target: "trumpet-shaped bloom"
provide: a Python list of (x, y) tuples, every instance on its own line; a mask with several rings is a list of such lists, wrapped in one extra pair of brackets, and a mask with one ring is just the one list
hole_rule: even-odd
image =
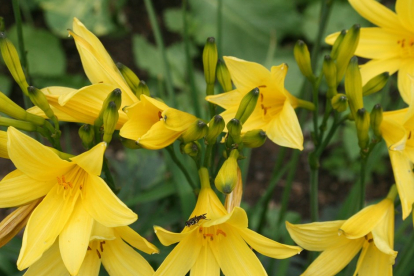
[(335, 275), (347, 265), (362, 248), (361, 253), (359, 257), (355, 273), (361, 276), (368, 275), (392, 275), (392, 266), (396, 258), (397, 252), (393, 250), (394, 228), (394, 206), (393, 202), (396, 195), (395, 187), (392, 189), (388, 197), (377, 204), (366, 207), (346, 221), (341, 220), (337, 221), (321, 222), (316, 222), (308, 224), (294, 225), (286, 222), (287, 229), (291, 237), (297, 244), (310, 251), (323, 251), (318, 257), (307, 269), (302, 275), (312, 275), (325, 276)]
[(159, 101), (145, 95), (141, 95), (141, 101), (138, 102), (126, 108), (125, 111), (129, 119), (120, 130), (120, 135), (123, 137), (134, 140), (143, 147), (149, 149), (158, 149), (166, 147), (172, 143), (198, 119), (195, 116), (169, 107), (165, 104)]
[(226, 109), (221, 115), (227, 122), (235, 117), (241, 101), (248, 92), (257, 87), (260, 89), (260, 97), (252, 114), (243, 125), (242, 133), (244, 133), (250, 130), (259, 129), (263, 129), (267, 135), (273, 142), (282, 146), (303, 150), (303, 135), (294, 109), (298, 106), (300, 100), (291, 95), (284, 87), (284, 81), (288, 68), (286, 64), (272, 67), (270, 71), (261, 65), (232, 57), (224, 57), (227, 66), (236, 89), (219, 95), (207, 96), (205, 100), (218, 105)]
[(301, 248), (294, 246), (283, 245), (258, 234), (248, 228), (248, 219), (245, 211), (239, 207), (235, 207), (232, 212), (228, 213), (214, 192), (210, 187), (207, 169), (201, 168), (199, 172), (202, 185), (195, 209), (191, 215), (188, 224), (181, 233), (174, 233), (157, 226), (153, 227), (162, 244), (167, 246), (175, 243), (179, 243), (167, 257), (155, 273), (155, 275), (173, 275), (177, 276), (184, 275), (191, 269), (191, 275), (204, 276), (220, 275), (220, 268), (224, 275), (235, 275), (239, 276), (248, 275), (267, 275), (265, 270), (253, 251), (247, 244), (260, 253), (270, 257), (282, 259), (290, 257), (301, 252)]
[[(120, 275), (125, 276), (152, 276), (154, 271), (147, 261), (137, 252), (129, 246), (130, 245), (148, 254), (154, 254), (159, 252), (158, 249), (144, 238), (127, 226), (112, 228), (107, 228), (94, 221), (94, 226), (92, 231), (85, 258), (79, 271), (78, 276), (90, 276), (99, 275), (101, 263), (103, 264), (107, 272), (112, 276)], [(64, 264), (60, 254), (58, 242), (55, 242), (36, 263), (32, 264), (24, 275), (27, 276), (70, 275)], [(129, 245), (123, 242), (126, 241)]]
[[(381, 73), (386, 72), (392, 74), (399, 71), (398, 80), (398, 87), (401, 95), (406, 103), (410, 102), (410, 88), (411, 84), (408, 74), (414, 75), (414, 21), (412, 18), (413, 4), (411, 0), (397, 0), (394, 12), (374, 0), (349, 0), (350, 3), (358, 13), (369, 21), (379, 27), (361, 28), (359, 43), (355, 53), (356, 55), (372, 60), (361, 66), (361, 72), (364, 85), (372, 78)], [(333, 44), (339, 33), (335, 33), (326, 38), (327, 44)]]
[[(41, 90), (46, 96), (53, 111), (60, 121), (79, 122), (93, 124), (97, 117), (102, 107), (103, 102), (111, 91), (117, 88), (121, 89), (122, 93), (122, 107), (130, 105), (138, 101), (138, 99), (131, 90), (102, 44), (96, 36), (91, 32), (76, 18), (74, 18), (73, 25), (73, 31), (69, 31), (70, 35), (74, 38), (85, 72), (92, 85), (84, 87), (79, 90), (65, 87), (48, 87)], [(126, 114), (120, 109), (119, 114), (118, 129), (126, 122), (127, 118)], [(28, 111), (36, 115), (45, 116), (42, 110), (37, 107), (32, 107)]]
[(9, 126), (7, 150), (11, 160), (17, 169), (4, 177), (0, 184), (0, 208), (14, 207), (24, 205), (39, 198), (44, 197), (29, 218), (23, 238), (23, 242), (17, 264), (20, 270), (25, 269), (39, 259), (46, 250), (52, 246), (58, 236), (60, 249), (63, 260), (67, 268), (72, 274), (76, 274), (85, 256), (93, 219), (108, 227), (115, 227), (127, 225), (135, 221), (138, 217), (127, 206), (118, 199), (99, 176), (101, 172), (104, 151), (106, 147), (106, 143), (101, 143), (83, 154), (70, 158), (70, 161), (63, 160), (52, 150)]
[(8, 153), (7, 150), (7, 133), (4, 131), (0, 131), (0, 158), (5, 158), (9, 159)]

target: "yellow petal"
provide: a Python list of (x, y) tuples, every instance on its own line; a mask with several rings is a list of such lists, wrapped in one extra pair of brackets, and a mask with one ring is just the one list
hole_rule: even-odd
[(362, 80), (362, 85), (364, 85), (370, 80), (376, 76), (382, 73), (387, 72), (391, 75), (393, 74), (400, 69), (403, 59), (397, 57), (395, 58), (386, 59), (372, 60), (370, 61), (361, 66), (360, 65), (360, 69)]
[(209, 245), (208, 244), (205, 246), (203, 246), (197, 259), (197, 260), (194, 265), (191, 269), (190, 276), (219, 276), (220, 274), (220, 268), (211, 249)]
[[(206, 216), (209, 221), (206, 221), (206, 223), (210, 221), (215, 221), (216, 219), (220, 219), (228, 214), (222, 203), (213, 190), (210, 187), (206, 188), (201, 188), (199, 196), (196, 205), (190, 217), (198, 216), (206, 213)], [(242, 223), (247, 225), (247, 221), (241, 220)], [(236, 213), (235, 216), (240, 217), (240, 213)], [(227, 216), (225, 220), (226, 220), (231, 216)], [(247, 216), (246, 219), (247, 220)]]
[(269, 123), (266, 128), (266, 133), (270, 140), (277, 144), (281, 146), (299, 149), (303, 151), (303, 136), (296, 113), (288, 100), (286, 100), (283, 107), (282, 111), (275, 115)]
[(154, 149), (152, 150), (164, 148), (173, 143), (177, 139), (178, 139), (182, 132), (179, 132), (166, 128), (164, 121), (159, 121), (152, 126), (150, 130), (137, 140), (138, 144), (142, 145), (145, 149)]
[(204, 223), (202, 227), (207, 227), (215, 225), (219, 225), (225, 223), (230, 224), (233, 226), (243, 228), (247, 228), (248, 226), (248, 218), (246, 213), (245, 210), (239, 207), (235, 207), (230, 214), (228, 214), (217, 219), (211, 219)]
[(45, 181), (56, 180), (56, 177), (63, 175), (74, 165), (66, 161), (61, 159), (49, 148), (12, 127), (9, 127), (7, 132), (8, 134), (8, 153), (16, 168), (26, 175), (39, 181)]
[(329, 276), (336, 275), (340, 271), (351, 261), (361, 248), (365, 239), (361, 238), (362, 239), (348, 240), (348, 242), (337, 247), (330, 247), (324, 250), (318, 257), (307, 269), (302, 275), (303, 276), (317, 275), (320, 276)]
[(363, 237), (373, 230), (384, 217), (385, 217), (390, 206), (393, 206), (393, 202), (389, 199), (384, 199), (378, 203), (373, 205), (368, 206), (363, 209), (354, 215), (345, 222), (340, 228), (348, 239), (357, 239)]
[(201, 240), (197, 238), (197, 231), (191, 231), (189, 235), (182, 239), (180, 242), (171, 252), (164, 260), (160, 266), (155, 273), (154, 276), (185, 275), (194, 265), (200, 254), (202, 246)]
[(9, 159), (8, 153), (7, 150), (7, 132), (3, 131), (0, 131), (0, 158), (5, 158)]
[[(392, 264), (389, 260), (389, 256), (378, 250), (374, 244), (370, 243), (366, 250), (362, 260), (358, 266), (356, 272), (359, 275), (373, 275), (392, 276)], [(361, 255), (360, 258), (361, 260)]]
[(61, 254), (62, 259), (65, 265), (69, 272), (73, 275), (77, 275), (85, 257), (93, 224), (93, 220), (91, 216), (84, 210), (78, 201), (70, 218), (66, 224), (59, 237), (59, 246)]
[(220, 267), (224, 275), (231, 276), (236, 276), (253, 275), (258, 276), (267, 274), (254, 252), (249, 248), (238, 232), (232, 227), (225, 227), (222, 225), (222, 229), (226, 234), (226, 236), (220, 240), (220, 243), (210, 243), (211, 248)]
[(270, 72), (263, 66), (257, 63), (247, 61), (233, 57), (225, 56), (224, 59), (227, 66), (229, 70), (232, 80), (238, 91), (243, 95), (250, 91), (254, 88), (260, 86), (265, 85), (270, 82)]
[(227, 110), (232, 109), (234, 109), (234, 112), (237, 112), (237, 110), (244, 95), (241, 94), (239, 90), (236, 89), (234, 90), (216, 95), (207, 96), (205, 99), (209, 102), (216, 104), (222, 107)]
[(99, 256), (95, 250), (87, 250), (87, 252), (81, 267), (77, 276), (98, 276), (99, 274), (100, 269), (101, 265), (101, 260)]
[(164, 110), (162, 114), (163, 119), (165, 124), (165, 127), (171, 130), (176, 131), (184, 131), (193, 123), (198, 119), (194, 116), (188, 113), (173, 108), (169, 108), (165, 110)]
[(180, 242), (182, 240), (187, 237), (191, 233), (197, 229), (197, 227), (195, 227), (191, 230), (186, 232), (179, 233), (175, 233), (158, 226), (154, 226), (154, 231), (160, 241), (164, 246), (168, 246), (172, 244)]
[(62, 276), (69, 276), (69, 273), (66, 268), (60, 256), (59, 246), (57, 240), (43, 255), (39, 260), (29, 267), (24, 276), (47, 276), (51, 275)]
[(114, 276), (152, 276), (154, 273), (154, 271), (150, 264), (137, 252), (120, 239), (118, 236), (115, 240), (106, 242), (103, 246), (102, 259), (102, 263), (109, 275)]
[(73, 162), (86, 171), (87, 173), (98, 176), (101, 174), (103, 159), (104, 153), (106, 148), (106, 144), (105, 142), (101, 142), (88, 151), (84, 153), (74, 157), (70, 158)]
[(44, 196), (49, 192), (56, 183), (56, 179), (49, 181), (38, 181), (31, 178), (25, 175), (19, 170), (16, 170), (9, 174), (13, 174), (13, 176), (9, 176), (0, 182), (0, 208), (6, 208), (18, 206), (26, 204), (34, 200)]
[(156, 247), (152, 244), (146, 239), (141, 236), (131, 228), (128, 226), (123, 226), (121, 227), (117, 227), (116, 230), (117, 234), (125, 241), (132, 246), (148, 254), (152, 254), (159, 253), (159, 251), (157, 247)]
[(34, 211), (31, 216), (26, 227), (23, 237), (23, 243), (17, 263), (19, 270), (23, 270), (38, 260), (47, 249), (51, 247), (57, 237), (60, 233), (71, 215), (76, 201), (76, 197), (71, 197), (64, 199), (62, 194), (58, 194), (58, 185), (56, 185), (47, 195)]
[(411, 60), (407, 60), (403, 63), (402, 63), (398, 73), (398, 88), (401, 96), (406, 103), (410, 104), (411, 103), (412, 83), (412, 79), (409, 77), (414, 75), (414, 64)]
[(96, 221), (94, 221), (90, 239), (90, 241), (99, 240), (99, 241), (106, 240), (112, 240), (116, 239), (116, 237), (115, 228), (110, 228), (103, 225)]
[(88, 213), (96, 220), (100, 223), (108, 227), (117, 227), (131, 224), (137, 219), (137, 215), (133, 212), (121, 201), (115, 195), (101, 178), (93, 175), (89, 175), (83, 188), (82, 195), (82, 204)]
[(338, 235), (338, 231), (340, 227), (344, 222), (342, 219), (337, 221), (317, 222), (306, 224), (301, 224), (295, 225), (290, 223), (286, 221), (286, 227), (292, 239), (300, 246), (310, 251), (322, 251), (328, 248), (338, 246), (348, 242), (348, 240), (342, 235)]
[(383, 137), (389, 149), (397, 149), (402, 150), (404, 149), (407, 136), (407, 130), (402, 126), (403, 118), (404, 114), (406, 113), (407, 109), (401, 110), (390, 112), (383, 112), (383, 120), (381, 123), (380, 128)]
[(284, 90), (284, 85), (285, 79), (288, 69), (288, 68), (287, 64), (284, 63), (278, 66), (272, 66), (271, 69), (271, 84), (275, 85), (275, 86), (281, 94)]
[[(82, 122), (82, 121), (74, 117), (73, 117), (57, 108), (54, 106), (49, 102), (50, 104), (50, 106), (55, 115), (59, 120), (59, 121), (70, 122)], [(38, 107), (36, 106), (30, 107), (32, 108), (27, 109), (27, 112), (45, 118), (47, 118), (46, 114)], [(87, 123), (87, 121), (84, 122)]]
[(414, 4), (412, 1), (408, 0), (398, 0), (395, 7), (398, 18), (401, 23), (405, 28), (411, 32), (414, 32), (414, 21), (413, 16)]
[(237, 230), (244, 240), (254, 249), (260, 253), (267, 256), (272, 258), (283, 259), (288, 258), (300, 253), (302, 250), (302, 248), (295, 246), (291, 246), (279, 243), (263, 236), (247, 228), (238, 228)]

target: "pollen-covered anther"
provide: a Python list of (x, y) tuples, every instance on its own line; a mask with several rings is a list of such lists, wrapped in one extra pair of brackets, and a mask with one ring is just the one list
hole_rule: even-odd
[(105, 241), (101, 241), (100, 244), (100, 248), (102, 253), (103, 251), (103, 246), (105, 243)]
[(97, 248), (96, 251), (99, 258), (100, 259), (101, 259), (101, 255), (99, 251), (98, 250)]
[(87, 250), (92, 250), (90, 246), (88, 246)]
[(219, 229), (217, 229), (216, 233), (217, 237), (220, 233), (221, 234), (225, 237), (226, 237), (226, 233), (223, 231)]
[(64, 175), (63, 174), (61, 178), (57, 177), (57, 179), (58, 185), (62, 186), (66, 191), (69, 188), (73, 188), (73, 184), (70, 182), (66, 182)]
[(206, 237), (210, 237), (211, 242), (214, 238), (214, 235), (212, 234), (203, 234), (204, 240)]

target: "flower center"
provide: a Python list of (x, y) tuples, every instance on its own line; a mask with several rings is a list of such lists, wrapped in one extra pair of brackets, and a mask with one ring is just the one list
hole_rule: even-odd
[(95, 250), (100, 260), (102, 255), (102, 254), (104, 250), (104, 246), (106, 242), (105, 240), (103, 241), (94, 241), (93, 244), (90, 244), (87, 249), (89, 252), (89, 250), (91, 251)]
[(397, 43), (399, 45), (400, 49), (400, 56), (403, 58), (414, 57), (414, 39), (412, 36), (411, 38), (398, 40)]
[(217, 241), (219, 241), (227, 236), (226, 232), (219, 228), (219, 226), (204, 227), (200, 226), (198, 230), (198, 236), (203, 239), (203, 243)]
[(81, 169), (75, 169), (70, 171), (64, 175), (58, 176), (56, 177), (57, 181), (57, 185), (59, 186), (58, 191), (58, 193), (63, 192), (64, 199), (66, 199), (66, 196), (70, 196), (74, 195), (79, 191), (81, 192), (83, 188), (85, 179), (86, 177), (85, 172)]

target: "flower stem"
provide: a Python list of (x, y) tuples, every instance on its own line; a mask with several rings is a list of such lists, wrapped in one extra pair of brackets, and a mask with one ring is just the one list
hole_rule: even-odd
[(199, 174), (199, 176), (202, 190), (204, 188), (211, 188), (210, 184), (209, 173), (207, 168), (205, 167), (201, 167), (198, 172)]
[(359, 203), (359, 210), (360, 210), (364, 207), (365, 197), (366, 191), (365, 193), (366, 188), (365, 177), (366, 176), (366, 172), (367, 158), (363, 158), (361, 159), (360, 174), (360, 184)]
[(105, 176), (106, 182), (112, 191), (116, 194), (118, 194), (120, 190), (120, 189), (117, 188), (111, 173), (109, 167), (108, 161), (106, 157), (105, 156), (103, 160), (103, 164), (102, 168), (104, 172)]
[(172, 159), (177, 166), (182, 172), (190, 185), (194, 191), (196, 188), (196, 186), (187, 170), (182, 163), (177, 157), (174, 150), (173, 145), (171, 145), (165, 148), (170, 155)]
[[(207, 84), (206, 90), (206, 94), (207, 96), (210, 95), (214, 95), (214, 84)], [(215, 106), (214, 104), (209, 102), (210, 118), (212, 118), (216, 115), (215, 112)]]

